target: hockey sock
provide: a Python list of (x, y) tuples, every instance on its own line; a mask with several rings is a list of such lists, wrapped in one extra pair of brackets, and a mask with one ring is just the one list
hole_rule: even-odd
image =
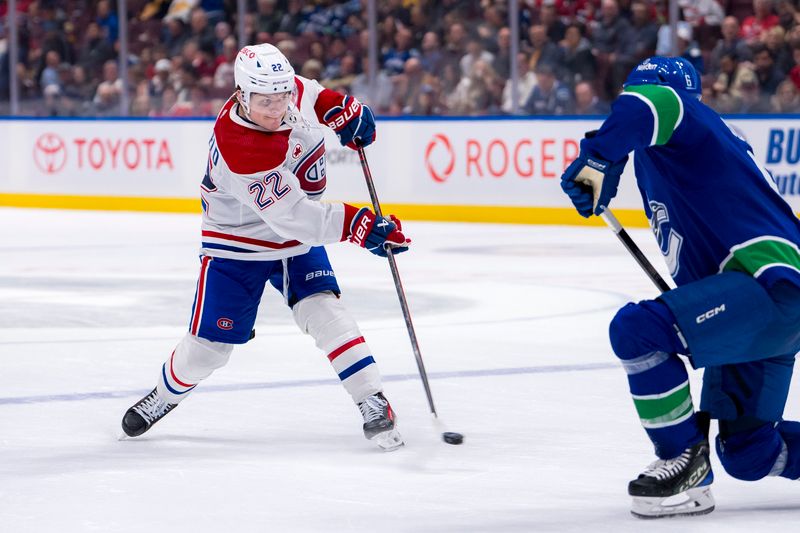
[(656, 454), (661, 459), (675, 458), (686, 449), (704, 439), (696, 419), (685, 365), (675, 353), (683, 348), (674, 330), (670, 311), (658, 301), (644, 301), (637, 304), (628, 304), (617, 313), (610, 325), (610, 339), (613, 350), (620, 359), (627, 374), (629, 386), (640, 421), (654, 445)]
[(161, 373), (157, 385), (158, 393), (169, 403), (179, 403), (201, 381), (209, 376), (214, 370), (223, 366), (228, 362), (233, 345), (206, 340), (187, 333), (185, 337), (181, 340), (169, 359), (162, 365)]
[(294, 305), (293, 312), (296, 321), (301, 330), (314, 338), (317, 347), (325, 353), (343, 385), (356, 403), (363, 401), (366, 397), (382, 390), (380, 375), (370, 349), (360, 332), (354, 320), (336, 296), (329, 292), (323, 292), (304, 298)]

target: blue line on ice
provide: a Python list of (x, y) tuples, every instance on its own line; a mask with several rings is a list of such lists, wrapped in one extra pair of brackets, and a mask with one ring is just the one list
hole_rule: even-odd
[[(428, 373), (429, 379), (469, 378), (512, 375), (591, 371), (617, 368), (619, 363), (610, 362), (608, 363), (592, 363), (489, 369), (435, 372)], [(144, 396), (149, 390), (138, 389), (136, 390), (78, 393), (14, 397), (0, 397), (0, 405), (12, 405), (109, 399)], [(272, 382), (219, 385), (205, 385), (194, 393), (206, 393), (288, 388), (339, 385), (341, 381), (333, 379), (315, 379)], [(383, 381), (388, 382), (410, 381), (419, 379), (418, 374), (398, 374), (383, 376)]]

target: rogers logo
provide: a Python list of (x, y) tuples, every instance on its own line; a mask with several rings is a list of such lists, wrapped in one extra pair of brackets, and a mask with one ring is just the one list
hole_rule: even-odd
[(41, 171), (50, 174), (58, 173), (65, 165), (67, 160), (67, 148), (63, 139), (59, 136), (53, 133), (45, 133), (38, 138), (34, 146), (33, 154), (35, 163)]
[[(442, 134), (435, 134), (427, 147), (425, 154), (425, 162), (427, 170), (434, 181), (441, 183), (445, 182), (450, 176), (454, 168), (456, 160), (456, 156), (448, 137)], [(433, 154), (435, 150), (438, 154)], [(444, 156), (441, 155), (444, 151)], [(441, 170), (436, 169), (441, 168)]]
[(453, 178), (467, 178), (528, 179), (533, 178), (552, 179), (557, 177), (579, 154), (579, 141), (569, 137), (555, 137), (531, 138), (526, 136), (497, 138), (473, 136), (434, 134), (428, 144), (424, 155), (425, 165), (432, 179), (438, 183), (444, 183)]

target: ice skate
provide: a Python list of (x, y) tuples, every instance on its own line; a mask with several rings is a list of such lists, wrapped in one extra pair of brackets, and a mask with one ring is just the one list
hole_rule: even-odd
[(171, 404), (166, 402), (158, 393), (156, 388), (126, 411), (122, 421), (122, 428), (126, 435), (130, 437), (137, 437), (149, 430), (149, 428), (177, 406), (177, 404)]
[(709, 444), (705, 440), (685, 450), (681, 455), (672, 459), (655, 461), (636, 479), (629, 483), (628, 492), (633, 497), (632, 514), (637, 517), (645, 519), (708, 514), (714, 510), (714, 500), (710, 488), (713, 481), (713, 475), (709, 459)]
[(376, 443), (379, 447), (385, 451), (392, 451), (398, 448), (404, 444), (401, 436), (395, 426), (396, 419), (395, 414), (388, 401), (381, 391), (368, 397), (358, 405), (364, 420), (363, 430), (366, 438)]

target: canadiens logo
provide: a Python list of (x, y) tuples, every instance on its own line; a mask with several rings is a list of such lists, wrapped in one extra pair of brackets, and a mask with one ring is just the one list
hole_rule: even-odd
[(224, 318), (218, 318), (217, 324), (218, 328), (219, 328), (223, 330), (229, 330), (233, 329), (234, 323), (231, 319), (222, 317)]
[(301, 155), (303, 151), (303, 146), (299, 143), (297, 143), (294, 147), (292, 151), (292, 157), (293, 159), (297, 159)]

